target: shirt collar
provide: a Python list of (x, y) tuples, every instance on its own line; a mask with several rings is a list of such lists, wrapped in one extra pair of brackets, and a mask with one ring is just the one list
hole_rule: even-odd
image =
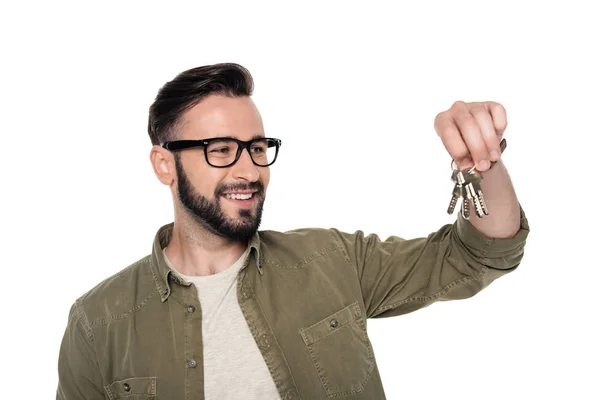
[[(167, 264), (164, 257), (163, 250), (171, 240), (174, 226), (173, 222), (161, 227), (157, 232), (154, 239), (151, 257), (151, 268), (154, 280), (160, 295), (163, 302), (167, 300), (171, 291), (169, 282), (177, 282), (181, 284), (185, 284), (172, 270)], [(252, 249), (256, 250), (255, 251), (256, 266), (261, 276), (264, 272), (262, 259), (260, 255), (260, 237), (258, 231), (249, 239), (250, 252), (249, 257), (252, 257)]]

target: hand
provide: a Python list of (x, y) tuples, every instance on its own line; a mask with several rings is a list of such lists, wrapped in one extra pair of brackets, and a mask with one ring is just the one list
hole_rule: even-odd
[(461, 170), (475, 166), (477, 170), (483, 172), (490, 168), (491, 163), (500, 159), (501, 153), (499, 144), (507, 125), (506, 111), (502, 105), (493, 101), (467, 103), (457, 100), (448, 110), (440, 113), (435, 118), (434, 127), (438, 135), (442, 140), (446, 149)]

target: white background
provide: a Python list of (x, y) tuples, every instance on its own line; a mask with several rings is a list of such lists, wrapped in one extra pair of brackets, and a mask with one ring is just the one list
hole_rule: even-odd
[(369, 321), (369, 330), (388, 399), (505, 399), (509, 398), (598, 399), (598, 255), (597, 168), (599, 137), (599, 27), (594, 2), (413, 2), (244, 2), (161, 2), (36, 2), (4, 6), (0, 18), (2, 54), (0, 81), (3, 178), (1, 201), (2, 340), (1, 356), (2, 398), (54, 398), (58, 350), (72, 302), (100, 281), (149, 253), (156, 229), (173, 219), (170, 191), (155, 178), (149, 162), (150, 141), (146, 133), (147, 111), (159, 87), (184, 69), (228, 60), (248, 67), (256, 81), (255, 99), (264, 120), (267, 135), (283, 139), (280, 157), (274, 166), (261, 229), (287, 230), (302, 227), (336, 227), (343, 230), (411, 237), (424, 236), (457, 218), (445, 213), (451, 190), (449, 157), (433, 129), (434, 116), (456, 101), (499, 101), (508, 110), (507, 147), (503, 157), (532, 228), (521, 267), (469, 300), (436, 304), (403, 317)]

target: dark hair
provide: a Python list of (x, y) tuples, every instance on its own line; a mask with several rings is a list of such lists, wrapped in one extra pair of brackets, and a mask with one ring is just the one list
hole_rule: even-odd
[(148, 133), (153, 145), (158, 145), (167, 141), (176, 139), (177, 134), (176, 129), (184, 112), (198, 103), (204, 98), (211, 94), (223, 95), (232, 97), (251, 96), (253, 92), (253, 78), (247, 69), (235, 63), (221, 63), (198, 67), (182, 72), (160, 89), (153, 103), (149, 108)]

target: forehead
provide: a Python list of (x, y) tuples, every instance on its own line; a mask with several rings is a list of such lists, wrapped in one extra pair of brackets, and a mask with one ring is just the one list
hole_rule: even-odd
[(182, 124), (179, 131), (181, 139), (205, 139), (213, 137), (234, 137), (243, 140), (248, 140), (257, 136), (264, 136), (264, 130), (260, 113), (250, 97), (230, 97), (219, 95), (212, 95), (205, 98), (184, 113), (182, 117)]

